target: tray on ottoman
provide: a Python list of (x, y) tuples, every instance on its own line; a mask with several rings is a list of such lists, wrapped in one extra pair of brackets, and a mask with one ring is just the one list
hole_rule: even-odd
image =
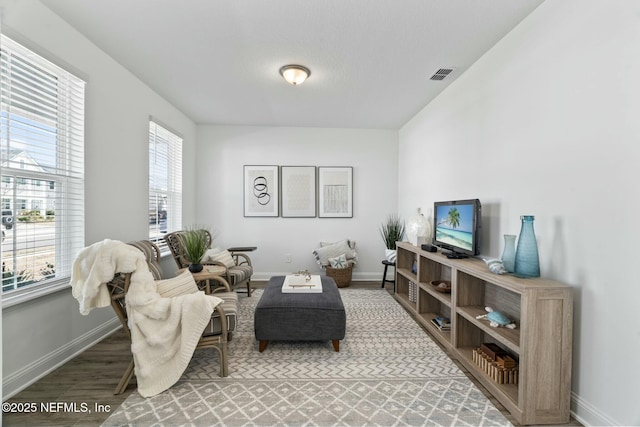
[(269, 281), (259, 302), (256, 307), (254, 317), (254, 327), (256, 339), (260, 342), (259, 348), (260, 352), (265, 350), (269, 341), (331, 341), (335, 351), (339, 351), (339, 341), (344, 338), (346, 329), (346, 316), (344, 306), (338, 289), (333, 278), (321, 276), (322, 293), (282, 293), (281, 289), (284, 282), (285, 276), (274, 276)]

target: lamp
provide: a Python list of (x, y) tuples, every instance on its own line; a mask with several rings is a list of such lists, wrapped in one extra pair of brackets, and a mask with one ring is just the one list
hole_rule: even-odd
[(280, 73), (287, 82), (293, 85), (297, 85), (302, 83), (308, 78), (310, 74), (310, 70), (304, 66), (296, 65), (286, 65), (280, 68)]

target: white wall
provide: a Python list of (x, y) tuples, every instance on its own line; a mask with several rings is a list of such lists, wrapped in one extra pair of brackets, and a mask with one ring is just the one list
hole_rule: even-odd
[[(86, 78), (85, 173), (86, 245), (108, 238), (128, 241), (148, 238), (148, 116), (153, 116), (184, 136), (184, 164), (193, 164), (195, 156), (195, 124), (37, 1), (2, 0), (2, 31), (64, 67), (68, 68)], [(87, 317), (79, 315), (77, 302), (72, 297), (69, 289), (5, 309), (2, 313), (3, 365), (3, 396), (13, 393), (66, 358), (81, 350), (119, 324), (110, 308), (96, 309)], [(195, 170), (191, 167), (184, 167), (185, 203), (185, 221), (192, 221), (195, 216)]]
[(633, 268), (637, 261), (638, 222), (637, 214), (640, 209), (638, 194), (640, 143), (640, 2), (623, 0), (607, 1), (546, 1), (400, 131), (399, 211), (407, 216), (416, 205), (426, 206), (437, 200), (477, 197), (484, 203), (483, 255), (500, 257), (504, 234), (519, 234), (519, 215), (534, 214), (543, 276), (557, 279), (575, 287), (573, 378), (573, 409), (580, 420), (589, 425), (640, 425), (639, 393), (640, 375), (640, 322), (637, 315), (640, 298), (639, 270)]
[[(198, 223), (208, 225), (219, 233), (213, 245), (224, 247), (240, 245), (256, 245), (259, 249), (251, 254), (256, 279), (267, 279), (271, 276), (304, 269), (315, 272), (320, 271), (311, 252), (323, 241), (334, 241), (350, 238), (356, 241), (359, 260), (354, 272), (354, 280), (381, 280), (385, 245), (377, 229), (388, 214), (397, 211), (397, 131), (375, 130), (232, 126), (200, 126), (198, 130), (198, 159), (196, 165), (198, 172)], [(353, 166), (353, 218), (268, 218), (243, 216), (243, 165), (338, 166)], [(292, 263), (285, 263), (286, 253), (292, 254)]]

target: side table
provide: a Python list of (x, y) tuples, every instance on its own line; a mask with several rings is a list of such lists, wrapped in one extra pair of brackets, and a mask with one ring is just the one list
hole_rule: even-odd
[[(191, 273), (198, 286), (199, 290), (204, 290), (200, 283), (205, 283), (204, 288), (206, 294), (211, 294), (211, 287), (210, 280), (216, 276), (216, 280), (221, 279), (226, 284), (226, 280), (222, 276), (225, 272), (225, 268), (221, 266), (215, 265), (204, 265), (203, 270), (197, 273)], [(189, 269), (187, 268), (183, 268), (178, 271), (178, 273), (182, 273), (184, 271)], [(227, 290), (230, 290), (230, 287), (227, 282)]]
[[(394, 294), (396, 290), (395, 277), (395, 270), (396, 264), (395, 262), (391, 262), (387, 260), (383, 260), (382, 263), (385, 266), (382, 281), (382, 286), (380, 287), (384, 288), (386, 282), (393, 283), (394, 289)], [(387, 279), (387, 271), (389, 266), (395, 267), (394, 268), (394, 279), (391, 280)]]
[(257, 246), (239, 246), (235, 247), (232, 247), (227, 249), (228, 251), (232, 253), (235, 252), (251, 252), (256, 250), (257, 248)]

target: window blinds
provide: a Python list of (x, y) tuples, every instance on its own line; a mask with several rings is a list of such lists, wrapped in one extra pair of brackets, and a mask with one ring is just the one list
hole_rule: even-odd
[(163, 237), (169, 232), (176, 231), (182, 229), (182, 138), (151, 119), (149, 127), (149, 238), (158, 245), (163, 252), (168, 250)]
[(69, 278), (74, 257), (84, 246), (84, 94), (85, 82), (53, 64), (5, 36), (0, 35), (1, 71), (0, 156), (2, 220), (3, 239), (1, 256), (3, 269), (2, 290), (6, 292), (27, 286), (35, 286)]

